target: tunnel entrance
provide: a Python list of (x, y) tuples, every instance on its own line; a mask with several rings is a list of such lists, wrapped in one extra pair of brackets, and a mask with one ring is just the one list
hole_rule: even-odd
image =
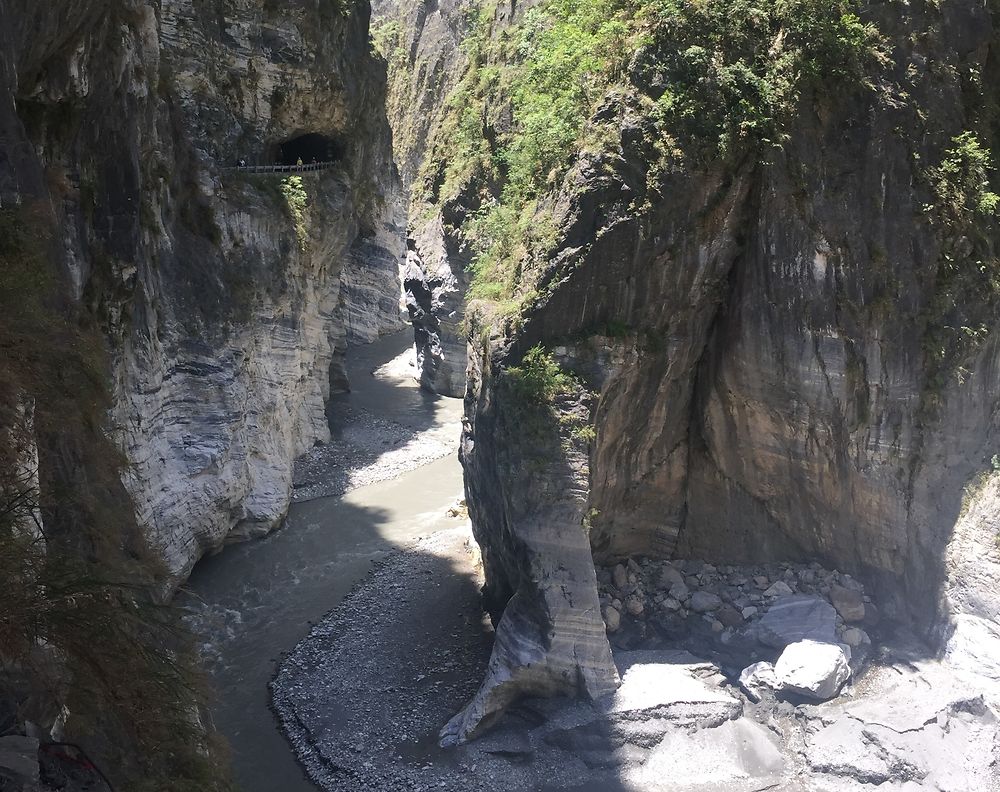
[(318, 133), (308, 133), (284, 142), (277, 144), (274, 158), (275, 164), (290, 166), (299, 164), (326, 163), (338, 161), (342, 158), (343, 154), (342, 146), (333, 138)]

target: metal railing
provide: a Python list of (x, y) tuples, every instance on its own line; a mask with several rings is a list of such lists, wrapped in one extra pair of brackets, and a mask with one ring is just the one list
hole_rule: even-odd
[(336, 161), (329, 161), (325, 162), (321, 162), (298, 165), (241, 165), (225, 167), (221, 170), (233, 172), (258, 173), (283, 173), (312, 172), (326, 170), (334, 167), (340, 163)]

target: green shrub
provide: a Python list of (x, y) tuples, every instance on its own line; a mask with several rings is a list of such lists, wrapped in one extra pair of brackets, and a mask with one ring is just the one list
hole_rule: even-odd
[(977, 215), (995, 215), (1000, 197), (990, 189), (989, 173), (993, 170), (990, 151), (981, 144), (974, 133), (967, 131), (952, 139), (952, 147), (946, 151), (940, 165), (931, 169), (928, 174), (937, 198), (936, 205), (926, 207), (927, 211), (948, 217), (952, 222), (969, 222)]
[(505, 376), (513, 392), (523, 401), (535, 404), (551, 404), (557, 396), (572, 393), (578, 385), (577, 380), (572, 375), (565, 372), (551, 354), (546, 352), (541, 345), (534, 347), (525, 354), (520, 366), (507, 368)]
[(944, 390), (954, 377), (961, 383), (967, 373), (965, 364), (989, 336), (995, 321), (995, 308), (1000, 302), (1000, 267), (993, 244), (1000, 198), (991, 188), (992, 154), (973, 132), (967, 131), (952, 138), (938, 165), (927, 169), (923, 174), (934, 195), (934, 202), (923, 207), (940, 244), (934, 287), (921, 315), (924, 325), (923, 344), (925, 379), (921, 394), (921, 415), (927, 420), (937, 412)]
[(280, 189), (286, 205), (289, 215), (293, 221), (300, 249), (304, 252), (308, 247), (308, 231), (306, 220), (308, 205), (308, 195), (302, 177), (297, 175), (285, 177), (281, 182)]
[(558, 409), (557, 402), (560, 398), (586, 394), (585, 386), (574, 374), (564, 371), (556, 359), (538, 344), (526, 353), (519, 366), (506, 368), (503, 379), (509, 399), (503, 400), (512, 409), (521, 429), (526, 435), (536, 439), (542, 438), (561, 439), (564, 446), (571, 439), (581, 443), (590, 443), (596, 438), (596, 432), (589, 419), (577, 410)]

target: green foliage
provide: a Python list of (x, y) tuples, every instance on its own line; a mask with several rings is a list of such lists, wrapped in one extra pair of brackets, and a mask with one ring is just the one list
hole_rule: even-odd
[(628, 23), (628, 5), (618, 0), (606, 4), (588, 0), (551, 0), (547, 4), (529, 11), (515, 35), (514, 48), (520, 66), (513, 71), (510, 81), (510, 95), (516, 121), (516, 134), (509, 138), (499, 155), (507, 170), (506, 200), (530, 198), (555, 181), (577, 142), (587, 118), (610, 85), (620, 78), (625, 67), (631, 29)]
[(370, 27), (370, 36), (373, 49), (389, 63), (391, 68), (398, 68), (404, 65), (406, 60), (406, 51), (403, 44), (404, 29), (402, 23), (396, 20), (383, 20), (379, 22), (373, 21)]
[(997, 193), (990, 190), (989, 172), (993, 169), (990, 151), (981, 144), (974, 133), (966, 131), (952, 139), (953, 147), (947, 150), (940, 165), (930, 170), (929, 176), (937, 198), (937, 205), (925, 207), (927, 211), (943, 216), (952, 222), (965, 223), (972, 221), (975, 215), (995, 215), (1000, 198)]
[(308, 247), (308, 230), (306, 221), (308, 206), (308, 196), (303, 179), (298, 175), (291, 175), (281, 181), (280, 189), (289, 214), (293, 221), (300, 248), (304, 252)]
[(416, 183), (414, 198), (432, 206), (455, 201), (471, 183), (491, 185), (474, 217), (462, 227), (478, 253), (473, 264), (471, 296), (496, 300), (531, 299), (529, 271), (548, 254), (557, 239), (547, 195), (554, 191), (577, 151), (613, 146), (617, 120), (594, 120), (595, 113), (613, 88), (644, 94), (650, 146), (660, 151), (666, 168), (670, 161), (698, 162), (781, 144), (784, 125), (807, 87), (823, 91), (873, 87), (872, 75), (887, 61), (885, 45), (875, 26), (860, 19), (855, 0), (545, 0), (508, 29), (494, 30), (495, 5), (486, 2), (475, 15), (465, 45), (469, 66), (448, 101), (446, 115)]
[(526, 353), (520, 366), (507, 368), (505, 377), (513, 392), (522, 401), (534, 404), (550, 404), (559, 396), (571, 393), (579, 386), (576, 380), (571, 374), (565, 373), (552, 355), (546, 352), (539, 344)]
[[(661, 127), (678, 141), (684, 152), (705, 157), (730, 154), (748, 145), (781, 145), (784, 125), (806, 88), (830, 91), (859, 86), (873, 86), (868, 75), (887, 61), (885, 46), (875, 25), (862, 22), (856, 13), (858, 4), (852, 0), (745, 0), (688, 2), (684, 0), (653, 0), (639, 12), (646, 25), (644, 38), (646, 47), (640, 70), (663, 91), (655, 104)], [(653, 76), (658, 72), (665, 74), (662, 81)]]
[(43, 263), (42, 251), (32, 222), (22, 213), (11, 210), (0, 210), (0, 308), (8, 317), (25, 310), (39, 310), (43, 296), (52, 288), (52, 275)]
[[(340, 17), (350, 16), (356, 5), (354, 0), (316, 0), (315, 7), (319, 14), (321, 19), (328, 20), (335, 20)], [(266, 19), (273, 20), (277, 18), (288, 9), (288, 3), (284, 0), (264, 0), (263, 11)]]
[(548, 438), (552, 439), (561, 438), (564, 446), (570, 438), (584, 444), (592, 442), (597, 435), (588, 418), (577, 409), (560, 409), (557, 403), (561, 397), (568, 397), (585, 393), (585, 387), (573, 373), (564, 371), (556, 359), (538, 344), (525, 354), (519, 366), (506, 368), (503, 379), (507, 397), (503, 401), (513, 410), (522, 433), (535, 439)]
[(935, 196), (935, 202), (923, 207), (940, 241), (940, 256), (937, 267), (935, 287), (922, 315), (925, 325), (923, 344), (926, 378), (921, 394), (921, 411), (926, 419), (935, 413), (944, 390), (951, 378), (956, 377), (960, 383), (967, 372), (963, 365), (987, 338), (995, 321), (994, 308), (1000, 301), (1000, 266), (992, 241), (995, 234), (999, 196), (990, 189), (990, 174), (993, 170), (992, 155), (974, 133), (966, 131), (952, 138), (950, 147), (944, 151), (939, 165), (928, 169), (924, 174)]

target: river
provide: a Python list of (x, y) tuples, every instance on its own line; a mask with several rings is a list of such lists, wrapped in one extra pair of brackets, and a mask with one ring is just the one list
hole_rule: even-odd
[[(212, 713), (217, 729), (229, 740), (235, 777), (241, 792), (313, 792), (317, 788), (304, 776), (271, 713), (268, 685), (282, 653), (291, 650), (369, 571), (373, 563), (395, 548), (448, 525), (445, 511), (462, 493), (462, 472), (455, 453), (390, 479), (354, 490), (341, 497), (330, 497), (292, 504), (285, 525), (262, 540), (232, 546), (198, 563), (180, 601), (191, 613), (188, 621), (201, 638), (201, 650), (215, 696)], [(346, 429), (338, 417), (351, 409), (363, 409), (419, 432), (454, 428), (457, 450), (462, 401), (427, 395), (404, 377), (373, 377), (371, 371), (403, 353), (413, 335), (405, 332), (350, 351), (349, 372), (353, 392), (331, 400), (331, 426), (335, 436)]]

